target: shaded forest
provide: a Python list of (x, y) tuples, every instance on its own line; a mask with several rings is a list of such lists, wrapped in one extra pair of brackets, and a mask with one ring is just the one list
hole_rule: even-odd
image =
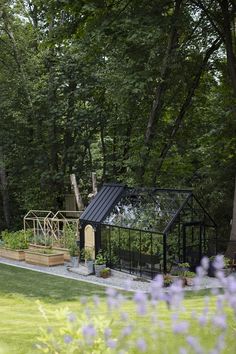
[(92, 1), (54, 0), (18, 0), (12, 1), (0, 0), (0, 183), (1, 187), (0, 206), (0, 229), (12, 229), (21, 228), (23, 216), (28, 209), (61, 209), (66, 192), (70, 192), (70, 173), (75, 173), (84, 197), (91, 191), (91, 172), (96, 171), (99, 184), (116, 181), (132, 186), (192, 188), (218, 224), (220, 237), (228, 239), (230, 232), (234, 192), (236, 157), (236, 5), (234, 0), (96, 0)]

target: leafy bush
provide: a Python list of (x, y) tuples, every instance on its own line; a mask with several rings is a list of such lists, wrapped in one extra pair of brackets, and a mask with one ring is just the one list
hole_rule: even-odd
[(2, 239), (6, 248), (15, 249), (13, 250), (27, 249), (30, 241), (32, 238), (32, 234), (30, 231), (18, 230), (20, 231), (13, 232), (3, 231), (2, 234)]
[(82, 248), (81, 254), (81, 258), (88, 261), (93, 260), (93, 254), (91, 249), (89, 248), (84, 248), (83, 250)]
[(106, 264), (106, 259), (104, 255), (103, 254), (102, 250), (99, 250), (99, 251), (96, 257), (95, 262), (96, 265), (101, 265)]
[(33, 239), (34, 244), (42, 246), (52, 246), (52, 239), (50, 237), (46, 237), (42, 235), (35, 235)]
[(71, 256), (77, 256), (79, 252), (78, 247), (76, 242), (77, 240), (77, 229), (76, 225), (65, 225), (64, 232), (64, 241), (65, 247), (68, 248)]
[[(185, 293), (179, 280), (170, 285), (168, 289), (164, 289), (164, 280), (162, 275), (158, 275), (150, 284), (150, 291), (148, 295), (138, 290), (133, 296), (132, 300), (128, 300), (115, 289), (107, 289), (106, 307), (100, 302), (98, 297), (94, 297), (93, 303), (87, 302), (84, 298), (78, 305), (78, 316), (67, 309), (60, 309), (52, 314), (55, 316), (55, 327), (41, 329), (41, 334), (36, 345), (39, 352), (51, 354), (94, 353), (98, 354), (119, 353), (135, 354), (144, 353), (150, 354), (177, 353), (181, 354), (190, 353), (223, 354), (236, 352), (235, 331), (234, 325), (236, 316), (236, 279), (232, 276), (225, 278), (219, 267), (217, 274), (218, 280), (222, 287), (222, 291), (212, 290), (213, 298), (206, 297), (204, 300), (205, 306), (199, 313), (199, 297), (196, 298), (196, 308), (190, 308), (183, 303)], [(208, 270), (208, 262), (204, 258), (194, 280), (195, 292), (197, 290)], [(49, 321), (46, 313), (40, 304), (40, 310), (46, 321)], [(128, 302), (130, 306), (130, 312), (126, 312)]]

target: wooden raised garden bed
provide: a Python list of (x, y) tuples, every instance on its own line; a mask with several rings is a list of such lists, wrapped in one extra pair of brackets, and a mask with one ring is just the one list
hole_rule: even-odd
[(54, 250), (59, 253), (63, 253), (64, 255), (64, 261), (70, 261), (71, 259), (70, 253), (68, 249), (69, 248), (54, 247), (53, 245), (52, 250)]
[(24, 261), (25, 259), (25, 251), (23, 250), (16, 250), (5, 248), (0, 248), (0, 256), (6, 258), (20, 261)]
[(49, 249), (47, 252), (42, 250), (38, 250), (34, 249), (36, 250), (29, 250), (25, 251), (25, 260), (27, 263), (39, 265), (50, 266), (63, 265), (64, 263), (64, 255), (61, 251), (61, 253), (55, 252), (49, 252)]
[(50, 246), (39, 245), (35, 244), (30, 244), (29, 247), (30, 250), (41, 250), (50, 249), (55, 251), (55, 253), (64, 253), (64, 261), (70, 261), (70, 254), (68, 249), (66, 248)]

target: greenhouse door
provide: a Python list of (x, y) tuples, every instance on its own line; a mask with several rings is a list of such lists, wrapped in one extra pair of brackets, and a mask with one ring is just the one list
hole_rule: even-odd
[(183, 224), (183, 261), (189, 263), (192, 269), (199, 265), (202, 256), (204, 237), (204, 225), (198, 222), (193, 223)]

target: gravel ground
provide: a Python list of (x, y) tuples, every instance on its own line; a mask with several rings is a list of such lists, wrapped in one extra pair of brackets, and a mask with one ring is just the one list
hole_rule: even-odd
[[(61, 266), (49, 267), (28, 264), (24, 262), (7, 259), (0, 257), (0, 263), (22, 268), (53, 275), (76, 280), (87, 282), (94, 284), (111, 287), (118, 289), (135, 291), (138, 290), (146, 292), (149, 290), (150, 285), (150, 281), (140, 281), (140, 278), (138, 278), (133, 275), (128, 274), (117, 271), (112, 271), (112, 276), (105, 279), (97, 277), (94, 275), (85, 275), (85, 267), (81, 266), (77, 268), (69, 268), (69, 263)], [(203, 280), (200, 289), (214, 288), (219, 288), (220, 284), (218, 280), (214, 278), (205, 277)], [(191, 286), (184, 288), (187, 290), (192, 290)]]

